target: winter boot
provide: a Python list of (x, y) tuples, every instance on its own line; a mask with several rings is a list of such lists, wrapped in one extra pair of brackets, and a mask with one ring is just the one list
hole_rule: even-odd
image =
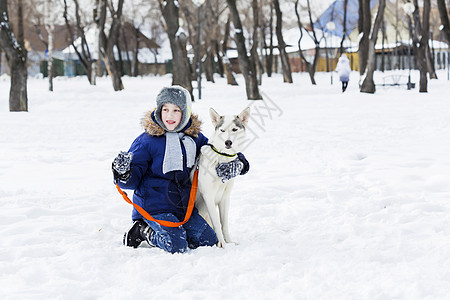
[(142, 241), (147, 241), (147, 243), (151, 246), (153, 246), (150, 241), (150, 237), (153, 232), (153, 231), (150, 226), (141, 219), (134, 221), (130, 229), (126, 232), (125, 233), (123, 239), (123, 244), (126, 246), (136, 248), (140, 245)]
[(342, 92), (345, 92), (347, 88), (348, 84), (348, 82), (342, 82)]

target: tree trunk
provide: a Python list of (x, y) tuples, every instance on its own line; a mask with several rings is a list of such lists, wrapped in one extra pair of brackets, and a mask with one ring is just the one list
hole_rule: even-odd
[(28, 111), (27, 84), (27, 70), (26, 66), (27, 56), (27, 52), (24, 46), (23, 33), (22, 10), (22, 1), (18, 1), (19, 8), (18, 6), (19, 18), (18, 39), (15, 38), (10, 26), (7, 7), (7, 0), (0, 0), (0, 48), (3, 48), (6, 54), (11, 72), (11, 83), (9, 99), (9, 108), (11, 112), (16, 111)]
[(312, 18), (312, 14), (309, 0), (307, 2), (309, 19), (310, 23), (310, 27), (312, 28), (312, 35), (310, 35), (311, 39), (315, 42), (315, 53), (313, 63), (308, 62), (305, 57), (301, 48), (301, 41), (303, 38), (303, 32), (304, 26), (300, 19), (300, 16), (298, 8), (299, 0), (296, 0), (295, 5), (295, 12), (297, 19), (298, 26), (300, 31), (300, 37), (298, 41), (299, 53), (302, 60), (306, 64), (306, 69), (310, 77), (311, 83), (316, 86), (315, 75), (316, 66), (320, 53), (320, 42), (318, 39), (314, 30)]
[[(124, 30), (124, 27), (121, 27), (121, 34), (124, 46), (125, 46), (125, 52), (127, 63), (121, 68), (124, 68), (124, 73), (123, 71), (122, 76), (126, 74), (127, 74), (130, 76), (132, 76), (132, 72), (131, 68), (132, 66), (132, 62), (129, 54), (129, 50), (128, 43), (126, 38), (126, 34)], [(118, 42), (116, 46), (119, 50), (120, 43)], [(121, 53), (120, 50), (119, 53)], [(123, 65), (123, 60), (122, 63)]]
[(214, 54), (213, 56), (211, 45), (209, 45), (206, 47), (206, 51), (205, 70), (205, 76), (207, 81), (210, 82), (214, 83), (213, 68), (214, 62), (213, 64), (214, 58)]
[(220, 47), (218, 42), (215, 38), (213, 41), (214, 53), (217, 58), (217, 71), (222, 79), (224, 76), (224, 68), (223, 63), (222, 56), (220, 52)]
[(412, 52), (413, 56), (412, 57), (414, 61), (413, 65), (415, 69), (419, 69), (419, 52), (418, 45), (420, 44), (421, 24), (419, 8), (417, 0), (413, 0), (414, 5), (415, 9), (412, 15), (411, 31), (412, 43)]
[(449, 17), (446, 6), (445, 1), (446, 0), (437, 0), (439, 13), (440, 15), (441, 23), (443, 26), (442, 32), (444, 35), (447, 41), (447, 44), (450, 45), (450, 24)]
[(286, 44), (284, 41), (282, 33), (282, 13), (280, 9), (279, 1), (278, 0), (274, 0), (274, 6), (276, 14), (277, 19), (276, 22), (276, 32), (278, 43), (278, 45), (282, 67), (284, 82), (291, 83), (293, 82), (292, 77), (290, 65), (289, 58), (286, 51)]
[(382, 45), (381, 62), (381, 68), (380, 68), (383, 73), (385, 70), (385, 42), (386, 36), (385, 23), (383, 19), (381, 26), (382, 36)]
[[(269, 49), (269, 54), (266, 53), (266, 59), (265, 64), (266, 62), (266, 68), (267, 76), (270, 77), (272, 76), (273, 66), (273, 2), (271, 2), (270, 5), (270, 10), (269, 29), (269, 38), (270, 42)], [(265, 44), (265, 40), (264, 38), (264, 42)]]
[[(223, 78), (224, 76), (224, 69), (222, 57), (218, 40), (220, 36), (220, 28), (219, 21), (220, 17), (224, 11), (219, 9), (218, 6), (212, 5), (211, 1), (207, 1), (207, 5), (206, 14), (207, 15), (206, 22), (206, 32), (208, 43), (210, 48), (211, 56), (211, 60), (212, 74), (217, 73)], [(212, 77), (212, 82), (214, 82), (214, 77)], [(217, 62), (215, 62), (215, 58), (217, 58)]]
[(168, 35), (172, 54), (172, 84), (181, 86), (188, 90), (193, 98), (193, 92), (191, 74), (189, 62), (187, 56), (186, 44), (187, 38), (184, 33), (177, 35), (179, 28), (179, 19), (178, 4), (176, 4), (174, 0), (169, 0), (165, 1), (160, 1), (160, 8), (166, 24), (166, 31)]
[(375, 70), (376, 66), (375, 61), (376, 58), (375, 53), (375, 47), (377, 39), (378, 32), (381, 25), (383, 21), (385, 5), (385, 0), (380, 0), (378, 9), (372, 32), (369, 40), (368, 49), (368, 60), (366, 64), (367, 68), (365, 73), (365, 77), (361, 87), (361, 92), (370, 93), (375, 93), (375, 86), (373, 78), (373, 74)]
[(306, 70), (310, 76), (311, 84), (316, 86), (315, 75), (316, 64), (320, 54), (320, 47), (316, 44), (314, 59), (312, 64), (306, 60), (306, 58), (304, 55), (303, 51), (300, 46), (303, 35), (301, 28), (301, 36), (298, 42), (299, 50), (299, 55), (306, 66)]
[(262, 99), (262, 98), (259, 92), (258, 85), (256, 77), (256, 71), (255, 62), (250, 59), (247, 55), (247, 52), (245, 44), (245, 38), (244, 38), (242, 25), (236, 5), (236, 0), (227, 0), (228, 6), (230, 11), (234, 26), (235, 30), (235, 40), (237, 48), (238, 54), (238, 58), (240, 69), (244, 77), (246, 85), (246, 91), (248, 100), (258, 100)]
[[(135, 48), (133, 52), (133, 66), (132, 71), (133, 77), (137, 77), (139, 74), (139, 68), (138, 53), (140, 45), (140, 30), (139, 28), (135, 28), (135, 35), (136, 41)], [(156, 60), (155, 63), (156, 65)]]
[[(429, 74), (430, 79), (437, 79), (437, 75), (436, 73), (434, 61), (435, 61), (434, 49), (430, 49), (430, 46), (428, 42), (427, 43), (427, 48), (425, 53), (426, 55), (427, 66), (427, 70)], [(431, 35), (430, 39), (431, 43), (433, 41), (433, 37)]]
[(368, 0), (359, 0), (359, 18), (358, 22), (359, 32), (363, 34), (360, 40), (359, 45), (359, 52), (358, 50), (359, 61), (360, 75), (363, 75), (366, 69), (368, 60), (369, 44), (369, 38), (371, 26), (371, 22), (370, 1)]
[(27, 85), (27, 71), (26, 64), (21, 57), (16, 56), (13, 60), (10, 57), (11, 80), (11, 85), (9, 103), (10, 111), (28, 111)]
[[(210, 82), (214, 83), (214, 71), (215, 45), (214, 40), (217, 36), (218, 25), (216, 24), (217, 20), (214, 16), (213, 10), (210, 2), (206, 0), (205, 7), (205, 16), (203, 21), (204, 27), (203, 25), (204, 39), (203, 37), (205, 48), (205, 59), (204, 68), (206, 80)], [(201, 32), (198, 33), (201, 34)]]
[(51, 0), (46, 0), (45, 3), (45, 26), (48, 36), (48, 64), (47, 68), (49, 85), (49, 91), (53, 91), (53, 37), (53, 33), (54, 27), (53, 20), (51, 20), (51, 13), (52, 11), (51, 6), (52, 8)]
[(118, 70), (121, 77), (125, 75), (125, 69), (122, 55), (122, 51), (119, 45), (119, 43), (116, 43), (115, 48), (116, 46), (119, 61), (118, 62), (117, 67), (118, 65)]
[(227, 84), (234, 86), (237, 86), (238, 84), (236, 80), (232, 71), (230, 60), (228, 59), (227, 52), (227, 46), (230, 30), (230, 24), (231, 20), (229, 15), (227, 22), (225, 26), (225, 31), (222, 46), (223, 59), (224, 67), (224, 71), (227, 78)]
[(257, 74), (256, 78), (257, 78), (258, 85), (262, 85), (262, 73), (259, 56), (257, 51), (259, 43), (259, 32), (258, 34), (259, 26), (259, 15), (258, 0), (252, 0), (253, 22), (253, 43), (250, 51), (251, 59), (251, 60), (255, 62), (256, 74)]
[(341, 56), (344, 52), (344, 48), (343, 45), (345, 40), (347, 28), (346, 29), (347, 18), (347, 14), (348, 0), (344, 0), (344, 8), (343, 25), (343, 32), (341, 41), (340, 46), (340, 54)]
[(419, 92), (427, 92), (427, 82), (428, 84), (427, 75), (428, 71), (427, 58), (427, 49), (429, 49), (428, 44), (429, 37), (430, 13), (430, 0), (424, 0), (422, 23), (420, 43), (419, 51), (418, 56), (420, 75)]
[[(105, 64), (108, 73), (112, 81), (114, 91), (119, 91), (124, 89), (119, 68), (115, 60), (114, 51), (114, 47), (116, 44), (119, 36), (121, 23), (120, 19), (121, 17), (124, 0), (119, 0), (117, 10), (113, 10), (112, 3), (107, 4), (107, 0), (99, 0), (100, 5), (99, 9), (100, 13), (99, 18), (97, 23), (99, 31), (99, 41), (100, 55)], [(109, 32), (108, 37), (105, 32), (105, 21), (106, 23), (107, 6), (109, 7), (111, 15), (112, 21)]]
[(375, 69), (375, 44), (371, 41), (373, 40), (369, 40), (368, 43), (368, 60), (366, 63), (366, 70), (365, 77), (361, 86), (361, 92), (370, 93), (375, 93), (376, 90), (373, 78), (373, 76)]

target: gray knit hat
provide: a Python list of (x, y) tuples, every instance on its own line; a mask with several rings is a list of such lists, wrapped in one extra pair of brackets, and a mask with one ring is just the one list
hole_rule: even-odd
[(161, 111), (164, 104), (169, 103), (176, 105), (181, 109), (182, 113), (182, 117), (180, 123), (172, 132), (177, 132), (183, 129), (188, 123), (191, 116), (191, 112), (192, 102), (190, 94), (187, 90), (180, 86), (174, 85), (175, 86), (165, 87), (161, 90), (156, 99), (156, 104), (157, 106), (154, 115), (157, 122), (164, 130), (168, 131), (163, 122), (161, 118)]

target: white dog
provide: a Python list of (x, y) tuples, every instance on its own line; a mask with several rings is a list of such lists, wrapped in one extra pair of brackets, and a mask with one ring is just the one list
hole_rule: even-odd
[(227, 163), (237, 158), (237, 153), (242, 150), (242, 146), (245, 141), (246, 129), (250, 114), (250, 108), (248, 107), (238, 115), (230, 115), (220, 116), (214, 109), (210, 108), (210, 116), (215, 129), (213, 136), (209, 140), (209, 145), (203, 146), (199, 160), (198, 190), (195, 204), (201, 214), (214, 229), (218, 239), (217, 247), (224, 247), (226, 243), (238, 243), (233, 242), (230, 236), (228, 226), (228, 215), (230, 204), (230, 195), (234, 182), (234, 178), (228, 180), (218, 176), (216, 168), (220, 163)]

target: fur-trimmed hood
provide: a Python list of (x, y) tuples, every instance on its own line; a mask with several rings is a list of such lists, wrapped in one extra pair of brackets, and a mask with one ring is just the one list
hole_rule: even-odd
[[(141, 123), (147, 133), (152, 136), (160, 136), (164, 135), (166, 131), (160, 126), (156, 122), (154, 115), (154, 110), (153, 110), (146, 113), (142, 119)], [(181, 132), (191, 136), (197, 138), (201, 130), (202, 123), (196, 114), (192, 114), (190, 119), (188, 123), (185, 127)]]

